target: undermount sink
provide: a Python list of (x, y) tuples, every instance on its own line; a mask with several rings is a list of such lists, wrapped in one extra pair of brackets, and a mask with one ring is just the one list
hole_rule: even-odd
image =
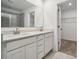
[(25, 35), (31, 35), (35, 34), (40, 33), (39, 31), (31, 32), (27, 32), (23, 31), (25, 32), (16, 32), (12, 34), (4, 34), (3, 36), (4, 38), (9, 37), (13, 37)]
[(31, 33), (27, 32), (19, 32), (19, 33), (7, 34), (3, 34), (3, 37), (10, 37), (20, 35), (27, 35)]
[(17, 32), (19, 31), (15, 32), (14, 31), (13, 35), (17, 35), (24, 34), (29, 34), (31, 32)]

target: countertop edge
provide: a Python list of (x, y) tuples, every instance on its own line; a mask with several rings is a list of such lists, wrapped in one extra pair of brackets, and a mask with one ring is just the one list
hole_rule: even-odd
[[(11, 39), (12, 40), (2, 40), (3, 43), (14, 42), (12, 41), (22, 40), (22, 39), (31, 37), (36, 36), (43, 34), (49, 33), (53, 33), (55, 31), (45, 31), (47, 32), (42, 32), (40, 33), (27, 36), (20, 37)], [(2, 39), (2, 38), (1, 37), (1, 39)]]

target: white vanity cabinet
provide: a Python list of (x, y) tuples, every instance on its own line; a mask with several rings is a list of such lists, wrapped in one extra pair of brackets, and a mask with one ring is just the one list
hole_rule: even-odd
[(5, 58), (2, 59), (42, 59), (51, 49), (52, 51), (53, 45), (53, 32), (47, 32), (49, 33), (45, 33), (34, 35), (35, 36), (25, 37), (21, 38), (13, 40), (14, 41), (9, 41), (5, 42), (6, 46), (5, 44), (4, 48), (5, 52), (4, 50), (5, 54), (4, 52), (3, 55)]
[(27, 46), (26, 47), (25, 49), (26, 57), (25, 59), (37, 59), (36, 48), (36, 43), (33, 43)]
[(53, 33), (47, 33), (49, 34), (45, 34), (45, 56), (51, 49), (52, 51), (53, 45)]
[(10, 52), (7, 52), (7, 59), (25, 59), (25, 48), (23, 47), (24, 48), (19, 48)]
[(36, 56), (36, 36), (32, 37), (31, 37), (19, 40), (7, 43), (6, 48), (7, 46), (7, 54), (6, 52), (7, 56), (7, 59), (37, 59)]
[(30, 44), (21, 48), (19, 48), (17, 49), (7, 53), (7, 59), (37, 59), (36, 56), (36, 43), (31, 43), (33, 44)]
[(41, 35), (38, 35), (37, 38), (38, 42), (37, 40), (37, 51), (38, 57), (37, 55), (38, 59), (42, 59), (44, 56), (44, 34)]

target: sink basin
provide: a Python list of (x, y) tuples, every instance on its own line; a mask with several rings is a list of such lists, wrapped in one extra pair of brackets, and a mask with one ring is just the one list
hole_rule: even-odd
[(28, 35), (29, 33), (24, 32), (26, 33), (19, 32), (21, 33), (17, 33), (9, 34), (3, 34), (3, 37), (10, 37), (20, 35)]
[(15, 37), (25, 35), (32, 35), (40, 33), (41, 32), (36, 31), (38, 32), (18, 32), (16, 33), (3, 35), (4, 38), (9, 37)]

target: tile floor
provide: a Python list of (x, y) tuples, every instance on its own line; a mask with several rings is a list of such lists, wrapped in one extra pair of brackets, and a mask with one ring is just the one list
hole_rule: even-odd
[(42, 59), (78, 59), (76, 58), (77, 56), (77, 47), (75, 46), (77, 46), (76, 42), (64, 40), (62, 40), (61, 49), (59, 52), (53, 53), (54, 52), (49, 53), (45, 58)]
[(56, 52), (58, 53), (52, 53), (45, 57), (44, 59), (76, 59), (76, 57), (69, 55), (66, 54), (61, 52)]

